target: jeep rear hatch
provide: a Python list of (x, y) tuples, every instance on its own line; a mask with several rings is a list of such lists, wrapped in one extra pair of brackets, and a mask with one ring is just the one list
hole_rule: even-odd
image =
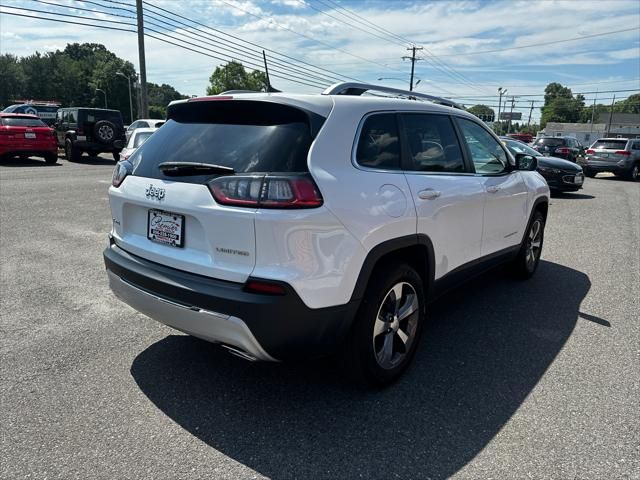
[[(170, 106), (168, 122), (144, 143), (129, 159), (131, 171), (119, 187), (111, 189), (111, 205), (114, 218), (114, 235), (119, 246), (131, 253), (171, 267), (229, 281), (244, 282), (251, 272), (255, 263), (255, 234), (254, 219), (257, 208), (310, 208), (313, 200), (321, 199), (318, 191), (309, 187), (307, 157), (312, 140), (324, 120), (322, 116), (299, 108), (268, 101), (227, 101), (187, 102)], [(272, 199), (288, 201), (286, 205), (272, 203)]]

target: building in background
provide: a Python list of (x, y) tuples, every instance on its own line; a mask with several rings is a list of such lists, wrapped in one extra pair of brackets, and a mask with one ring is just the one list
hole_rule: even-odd
[(538, 132), (537, 136), (568, 136), (576, 138), (583, 145), (589, 145), (599, 138), (606, 137), (629, 138), (640, 138), (640, 114), (624, 113), (604, 113), (599, 115), (597, 122), (593, 124), (587, 123), (570, 123), (548, 122), (544, 129)]

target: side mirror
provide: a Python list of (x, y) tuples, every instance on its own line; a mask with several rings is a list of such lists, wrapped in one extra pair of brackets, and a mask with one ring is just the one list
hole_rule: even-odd
[(537, 161), (536, 157), (522, 153), (518, 153), (515, 157), (516, 163), (515, 169), (518, 170), (529, 171), (533, 171), (537, 169)]
[(124, 148), (124, 142), (121, 140), (116, 140), (113, 142), (113, 146), (117, 149), (121, 149), (120, 150)]

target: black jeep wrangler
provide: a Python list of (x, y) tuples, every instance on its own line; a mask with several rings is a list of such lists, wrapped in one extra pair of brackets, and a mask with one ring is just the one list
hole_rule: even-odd
[(125, 144), (125, 132), (121, 112), (116, 110), (79, 107), (60, 108), (56, 115), (56, 120), (54, 125), (58, 146), (65, 149), (65, 158), (69, 161), (78, 161), (83, 152), (87, 152), (91, 157), (104, 152), (112, 152), (115, 161), (119, 161), (119, 155)]

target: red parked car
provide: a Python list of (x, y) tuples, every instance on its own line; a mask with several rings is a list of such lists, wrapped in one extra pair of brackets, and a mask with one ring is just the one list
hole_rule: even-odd
[(6, 113), (0, 112), (0, 157), (5, 158), (16, 156), (26, 157), (33, 156), (44, 157), (46, 163), (53, 164), (57, 162), (57, 144), (54, 130), (48, 127), (37, 115)]

